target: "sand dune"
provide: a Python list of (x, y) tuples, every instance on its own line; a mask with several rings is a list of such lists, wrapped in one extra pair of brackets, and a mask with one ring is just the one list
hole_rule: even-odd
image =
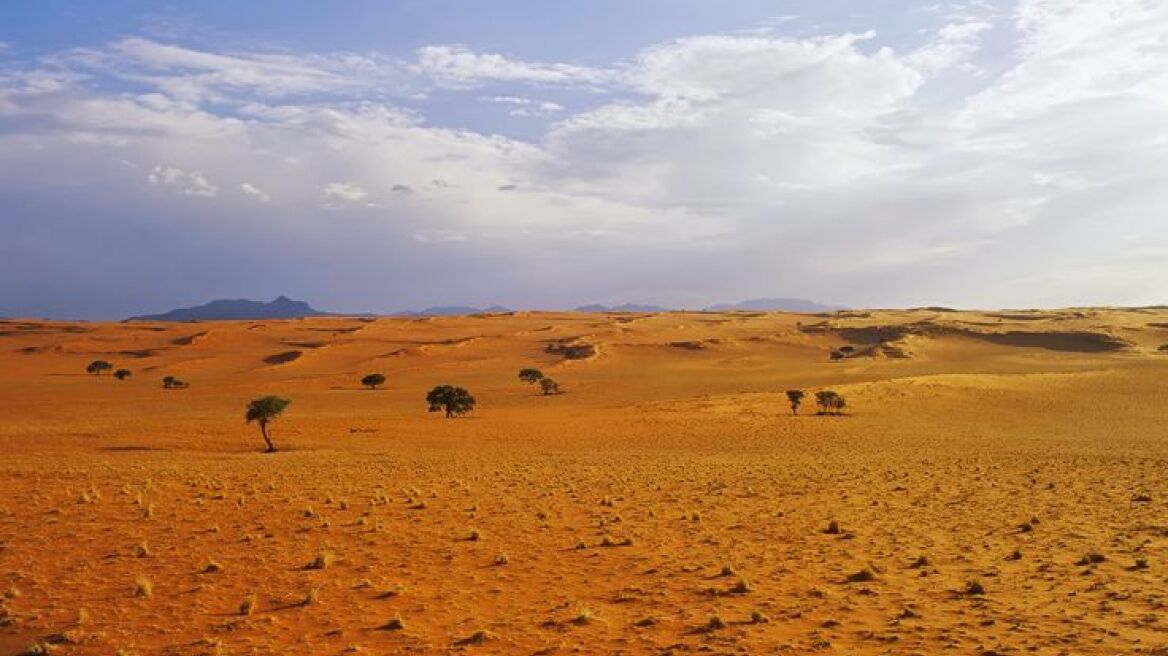
[[(75, 324), (12, 319), (0, 327), (0, 654), (37, 647), (65, 654), (557, 654), (561, 653), (1162, 654), (1168, 647), (1168, 476), (1168, 438), (1163, 429), (1168, 388), (1166, 309), (969, 312), (927, 308), (797, 314), (744, 312), (614, 315), (526, 312), (492, 316), (150, 324)], [(271, 429), (280, 452), (264, 455), (257, 428), (242, 421), (247, 400), (275, 392), (293, 403)], [(424, 392), (443, 382), (465, 386), (479, 399), (477, 412), (451, 421), (425, 412)], [(815, 416), (813, 398), (793, 417), (784, 390), (836, 390), (849, 401), (845, 416)], [(515, 377), (523, 366), (554, 375), (565, 393), (547, 397)], [(85, 374), (85, 364), (100, 357), (135, 372), (127, 381)], [(388, 377), (382, 389), (365, 389), (359, 377), (377, 371)], [(169, 373), (191, 383), (188, 389), (163, 390), (159, 380)], [(567, 359), (562, 348), (585, 343), (596, 353)]]

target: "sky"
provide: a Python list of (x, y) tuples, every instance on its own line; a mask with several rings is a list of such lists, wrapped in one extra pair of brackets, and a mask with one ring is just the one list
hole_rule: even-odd
[(541, 0), (187, 1), (8, 0), (0, 17), (0, 315), (111, 320), (224, 298), (296, 297), (331, 312), (380, 312), (453, 304), (541, 309), (633, 302), (690, 308), (757, 297), (796, 297), (854, 307), (1045, 307), (1168, 303), (1168, 3), (1161, 0), (852, 0)]

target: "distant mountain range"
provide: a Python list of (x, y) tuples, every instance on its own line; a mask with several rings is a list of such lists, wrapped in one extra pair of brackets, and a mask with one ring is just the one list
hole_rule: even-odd
[(489, 313), (504, 313), (513, 311), (509, 308), (497, 305), (495, 305), (485, 308), (478, 308), (466, 306), (433, 306), (420, 311), (400, 311), (391, 313), (391, 316), (458, 316)]
[[(840, 306), (826, 305), (817, 303), (803, 299), (787, 298), (760, 298), (747, 300), (734, 304), (716, 304), (703, 309), (709, 312), (744, 311), (782, 311), (808, 313), (847, 309)], [(668, 312), (674, 309), (654, 305), (630, 304), (611, 306), (593, 304), (574, 308), (579, 312)]]
[(215, 300), (200, 306), (176, 309), (162, 314), (146, 315), (131, 317), (130, 320), (169, 321), (174, 322), (212, 320), (286, 319), (329, 315), (314, 309), (306, 302), (293, 300), (281, 295), (269, 303), (244, 299), (225, 299)]
[[(270, 302), (255, 301), (244, 299), (227, 299), (215, 300), (200, 306), (177, 309), (165, 313), (132, 317), (128, 320), (169, 321), (173, 322), (194, 321), (284, 319), (336, 315), (316, 310), (307, 303), (281, 296)], [(727, 311), (781, 311), (810, 313), (845, 309), (839, 306), (824, 305), (801, 299), (777, 298), (750, 299), (734, 304), (721, 304), (708, 307), (704, 311), (718, 312)], [(503, 306), (495, 305), (485, 308), (479, 308), (467, 306), (434, 306), (418, 311), (409, 310), (389, 313), (389, 316), (457, 316), (488, 313), (503, 313), (513, 311)], [(650, 313), (671, 311), (673, 309), (655, 305), (627, 303), (613, 306), (593, 304), (578, 307), (573, 311), (598, 313), (609, 312)]]
[(734, 304), (721, 304), (709, 306), (704, 310), (713, 312), (734, 311), (779, 311), (809, 313), (842, 310), (847, 308), (839, 306), (819, 304), (805, 299), (787, 298), (759, 298), (747, 300)]
[(621, 305), (613, 306), (607, 306), (596, 304), (585, 305), (575, 308), (575, 312), (590, 312), (594, 313), (613, 312), (627, 312), (642, 313), (665, 312), (671, 311), (672, 309), (654, 305), (626, 303)]

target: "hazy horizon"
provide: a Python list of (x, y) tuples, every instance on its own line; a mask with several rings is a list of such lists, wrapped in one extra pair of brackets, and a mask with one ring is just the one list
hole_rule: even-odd
[(1037, 308), (1163, 305), (1168, 287), (1168, 57), (1168, 4), (1149, 0), (1042, 0), (894, 3), (895, 8), (841, 1), (670, 1), (467, 5), (452, 0), (310, 4), (201, 2), (167, 5), (139, 0), (98, 3), (60, 0), (7, 5), (0, 45), (0, 315), (116, 320), (231, 297), (266, 301), (284, 294), (326, 311), (383, 313), (441, 305), (554, 309), (632, 303), (693, 308), (766, 296), (853, 307)]

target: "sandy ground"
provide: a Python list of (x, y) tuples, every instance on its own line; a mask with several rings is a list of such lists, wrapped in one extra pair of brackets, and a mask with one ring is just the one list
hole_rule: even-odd
[[(1168, 309), (978, 313), (920, 310), (835, 313), (604, 315), (537, 313), (423, 320), (331, 318), (296, 321), (96, 324), (9, 320), (0, 330), (0, 654), (340, 654), (344, 653), (653, 654), (719, 653), (962, 654), (1168, 654), (1168, 351)], [(264, 454), (258, 429), (242, 420), (247, 400), (271, 392), (293, 399), (271, 430), (280, 453)], [(425, 392), (443, 382), (467, 387), (480, 401), (472, 416), (450, 420), (426, 412)], [(815, 416), (812, 399), (792, 417), (783, 391), (835, 389), (849, 400), (846, 417)], [(547, 397), (515, 378), (522, 367), (537, 367), (560, 382), (564, 394)], [(126, 381), (85, 374), (85, 364), (100, 357), (134, 372)], [(590, 358), (567, 361), (547, 344), (594, 345)], [(384, 389), (363, 390), (358, 379), (376, 371), (388, 376)], [(190, 382), (188, 390), (162, 390), (165, 374)], [(851, 353), (833, 362), (828, 353), (850, 344)]]

